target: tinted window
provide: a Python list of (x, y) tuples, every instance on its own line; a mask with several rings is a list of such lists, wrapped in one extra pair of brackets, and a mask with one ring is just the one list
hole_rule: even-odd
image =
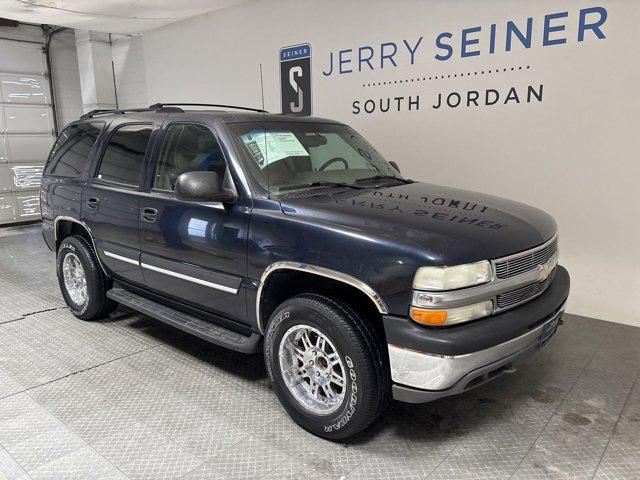
[(213, 171), (218, 173), (222, 179), (225, 173), (226, 165), (221, 149), (213, 133), (206, 127), (201, 125), (184, 123), (172, 124), (167, 128), (154, 179), (153, 188), (173, 191), (176, 180), (180, 174), (191, 171)]
[(86, 170), (89, 154), (96, 141), (102, 127), (103, 123), (83, 123), (70, 126), (63, 130), (56, 141), (52, 149), (49, 162), (45, 170), (45, 174), (66, 177), (75, 177), (79, 176)]
[(152, 130), (152, 126), (140, 125), (127, 125), (116, 130), (111, 136), (102, 158), (97, 178), (130, 186), (138, 186), (145, 154)]

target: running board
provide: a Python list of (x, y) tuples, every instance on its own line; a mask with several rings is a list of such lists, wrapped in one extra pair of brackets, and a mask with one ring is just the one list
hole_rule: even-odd
[(159, 303), (121, 288), (113, 288), (107, 292), (107, 297), (119, 303), (181, 330), (194, 335), (211, 343), (243, 353), (254, 353), (260, 350), (261, 335), (254, 332), (249, 336), (243, 335), (216, 324), (203, 320), (191, 315)]

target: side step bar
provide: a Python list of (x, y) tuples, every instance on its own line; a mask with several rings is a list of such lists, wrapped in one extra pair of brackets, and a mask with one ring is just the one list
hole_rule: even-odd
[(146, 298), (121, 288), (113, 288), (107, 292), (107, 297), (117, 302), (156, 319), (214, 344), (244, 353), (254, 353), (260, 350), (261, 335), (255, 332), (248, 336), (243, 335), (216, 324), (209, 322)]

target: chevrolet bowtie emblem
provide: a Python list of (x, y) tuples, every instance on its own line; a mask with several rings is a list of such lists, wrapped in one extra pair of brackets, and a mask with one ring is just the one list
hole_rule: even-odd
[(546, 264), (538, 265), (537, 270), (538, 268), (538, 282), (542, 282), (548, 278), (553, 269), (553, 265), (550, 263), (544, 263)]

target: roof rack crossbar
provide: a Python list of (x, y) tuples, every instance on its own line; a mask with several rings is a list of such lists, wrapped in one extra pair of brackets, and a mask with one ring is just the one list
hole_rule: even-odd
[(195, 103), (155, 103), (148, 108), (151, 110), (155, 110), (167, 106), (202, 106), (211, 107), (228, 108), (242, 110), (251, 111), (261, 113), (268, 113), (266, 110), (254, 108), (222, 104)]

